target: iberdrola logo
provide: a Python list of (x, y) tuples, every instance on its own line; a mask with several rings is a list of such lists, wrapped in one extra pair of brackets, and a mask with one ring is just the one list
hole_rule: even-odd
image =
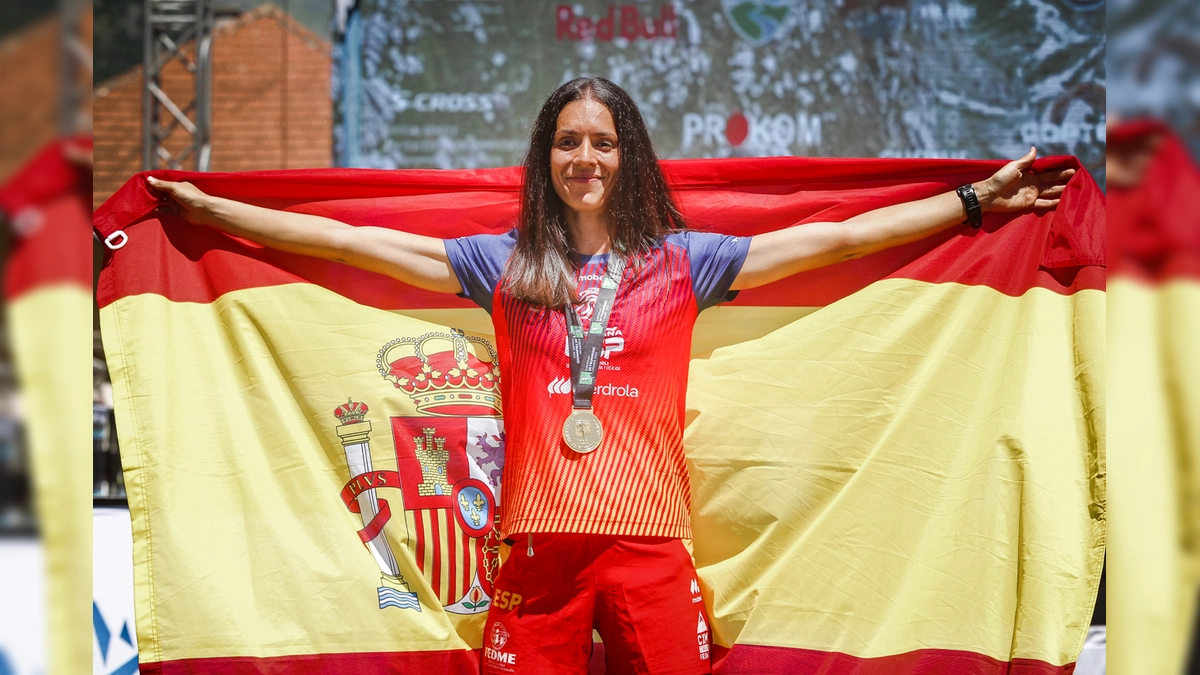
[(790, 0), (722, 0), (723, 8), (733, 28), (739, 35), (753, 46), (761, 46), (776, 39), (794, 3)]

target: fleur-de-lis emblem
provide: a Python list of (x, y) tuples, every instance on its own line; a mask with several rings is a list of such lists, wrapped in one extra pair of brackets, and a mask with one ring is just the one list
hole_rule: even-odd
[(469, 500), (466, 494), (459, 493), (459, 503), (463, 511), (468, 514), (475, 527), (480, 527), (482, 524), (482, 518), (486, 502), (481, 495), (477, 494), (473, 501)]

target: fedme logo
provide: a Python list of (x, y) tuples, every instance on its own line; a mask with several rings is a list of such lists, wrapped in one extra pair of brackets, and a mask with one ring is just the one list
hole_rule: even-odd
[(677, 38), (678, 20), (672, 4), (663, 4), (657, 18), (650, 16), (643, 17), (637, 5), (628, 4), (618, 7), (610, 4), (605, 15), (596, 19), (576, 14), (570, 5), (559, 5), (556, 11), (556, 36), (559, 41), (565, 40), (578, 41), (588, 40), (611, 41), (617, 36), (631, 41), (640, 38)]
[(490, 647), (485, 647), (484, 651), (486, 658), (492, 661), (498, 662), (510, 665), (516, 665), (516, 654), (509, 652), (503, 652), (493, 649)]

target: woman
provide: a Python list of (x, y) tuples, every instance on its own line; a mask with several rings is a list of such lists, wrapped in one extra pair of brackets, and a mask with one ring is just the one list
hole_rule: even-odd
[[(431, 290), (462, 294), (492, 313), (500, 357), (506, 434), (502, 528), (513, 548), (499, 574), (484, 634), (484, 673), (587, 673), (594, 626), (604, 639), (610, 673), (708, 673), (707, 624), (691, 559), (680, 539), (690, 538), (688, 481), (682, 444), (686, 382), (692, 329), (697, 313), (741, 289), (917, 240), (970, 220), (977, 225), (980, 212), (1055, 207), (1072, 170), (1030, 173), (1036, 150), (1005, 166), (988, 180), (923, 200), (876, 210), (840, 223), (811, 223), (746, 239), (688, 231), (663, 179), (645, 124), (629, 95), (605, 79), (580, 78), (560, 86), (543, 106), (533, 127), (517, 228), (510, 233), (442, 240), (380, 228), (356, 227), (317, 216), (279, 212), (208, 196), (189, 184), (150, 180), (185, 218), (281, 250), (340, 261)], [(546, 397), (548, 382), (571, 381), (570, 394)]]

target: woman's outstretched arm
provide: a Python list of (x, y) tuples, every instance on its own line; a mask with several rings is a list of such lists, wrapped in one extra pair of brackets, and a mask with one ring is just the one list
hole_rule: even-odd
[(357, 227), (325, 217), (263, 208), (206, 194), (190, 183), (164, 181), (150, 177), (148, 182), (152, 188), (168, 195), (168, 207), (191, 223), (211, 226), (228, 233), (274, 249), (345, 263), (358, 268), (387, 275), (414, 286), (433, 291), (459, 293), (462, 289), (449, 263), (443, 240), (384, 228), (365, 226)]
[[(754, 288), (805, 271), (860, 257), (925, 238), (964, 222), (965, 215), (962, 201), (954, 191), (920, 200), (886, 207), (861, 214), (842, 222), (811, 222), (753, 237), (746, 259), (731, 288), (736, 289)], [(1057, 205), (1066, 183), (1074, 173), (1074, 168), (1038, 173), (1028, 171), (1036, 156), (1036, 149), (1032, 148), (1028, 154), (1007, 164), (985, 181), (973, 184), (983, 212), (1051, 208)]]

